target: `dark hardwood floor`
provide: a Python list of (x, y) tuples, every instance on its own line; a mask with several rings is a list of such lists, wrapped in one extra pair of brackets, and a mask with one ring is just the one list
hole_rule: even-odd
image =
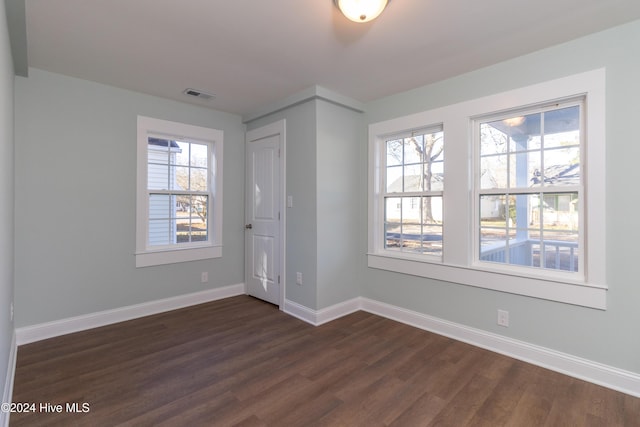
[[(373, 426), (640, 426), (640, 399), (588, 383), (361, 311), (316, 328), (278, 311), (275, 307), (245, 295), (20, 346), (18, 352), (13, 401), (36, 403), (36, 413), (11, 413), (10, 426)], [(40, 404), (62, 404), (62, 413), (41, 413)], [(67, 412), (66, 403), (77, 403), (78, 413)]]

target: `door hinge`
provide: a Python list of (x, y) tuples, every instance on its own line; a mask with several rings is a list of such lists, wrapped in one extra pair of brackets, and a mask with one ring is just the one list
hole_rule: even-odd
[(278, 284), (280, 284), (280, 275), (278, 275)]
[(282, 219), (281, 218), (281, 214), (282, 213), (278, 212), (278, 220)]

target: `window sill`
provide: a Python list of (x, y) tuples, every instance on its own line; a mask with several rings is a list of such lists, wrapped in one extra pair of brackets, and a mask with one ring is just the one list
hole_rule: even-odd
[(519, 276), (472, 267), (432, 263), (419, 260), (402, 258), (388, 254), (368, 254), (368, 266), (374, 268), (471, 286), (554, 301), (598, 309), (606, 310), (606, 299), (607, 287), (592, 284), (568, 282), (555, 279), (538, 278)]
[(192, 248), (168, 249), (156, 251), (151, 251), (136, 253), (136, 268), (184, 262), (216, 258), (222, 257), (222, 246), (208, 246)]

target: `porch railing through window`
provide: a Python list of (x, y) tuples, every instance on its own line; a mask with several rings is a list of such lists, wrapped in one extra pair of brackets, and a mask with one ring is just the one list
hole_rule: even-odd
[(527, 266), (567, 271), (574, 272), (578, 272), (578, 243), (574, 242), (551, 240), (544, 240), (541, 245), (539, 240), (527, 240), (517, 240), (511, 241), (506, 244), (502, 242), (486, 246), (481, 249), (480, 260), (484, 261), (523, 266)]

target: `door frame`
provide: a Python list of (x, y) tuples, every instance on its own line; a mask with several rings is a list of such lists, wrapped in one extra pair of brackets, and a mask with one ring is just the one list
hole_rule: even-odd
[[(279, 271), (279, 309), (284, 311), (284, 305), (286, 298), (286, 220), (287, 199), (286, 192), (286, 120), (282, 119), (275, 122), (245, 132), (245, 153), (248, 152), (247, 147), (249, 141), (268, 137), (276, 135), (280, 135), (279, 142), (279, 163), (280, 180), (279, 187), (279, 199), (278, 204), (280, 213), (278, 250), (279, 254), (279, 264), (277, 267)], [(249, 272), (248, 265), (249, 256), (246, 244), (247, 239), (244, 238), (245, 246), (244, 267), (245, 275)], [(245, 193), (247, 185), (248, 175), (247, 155), (245, 154)], [(245, 194), (244, 201), (245, 207), (244, 222), (247, 216), (246, 211), (250, 208), (247, 204), (247, 195)], [(248, 293), (247, 281), (245, 277), (244, 289), (246, 295)]]

